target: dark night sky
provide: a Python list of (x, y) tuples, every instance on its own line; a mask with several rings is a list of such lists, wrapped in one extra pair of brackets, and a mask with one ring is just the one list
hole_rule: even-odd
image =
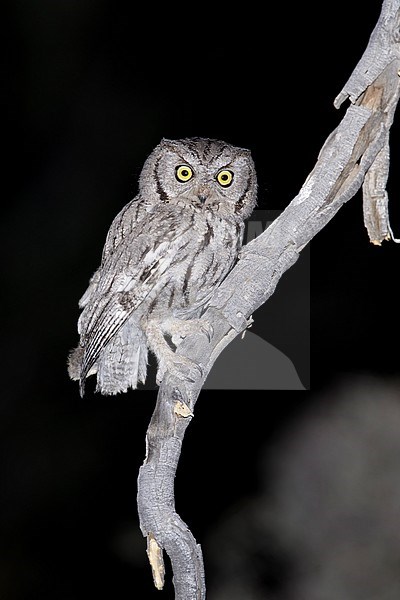
[[(3, 70), (11, 103), (5, 125), (11, 133), (7, 147), (5, 179), (8, 183), (0, 229), (3, 248), (3, 380), (0, 404), (1, 481), (0, 596), (6, 600), (106, 598), (126, 599), (143, 587), (142, 598), (162, 597), (153, 590), (136, 515), (136, 476), (144, 455), (144, 436), (156, 395), (147, 391), (107, 399), (89, 392), (82, 401), (76, 385), (68, 380), (65, 365), (67, 353), (76, 343), (77, 302), (99, 261), (107, 229), (116, 213), (136, 194), (137, 178), (146, 156), (162, 137), (202, 136), (219, 138), (251, 149), (258, 170), (260, 208), (283, 209), (296, 194), (315, 162), (321, 145), (345, 113), (334, 109), (333, 102), (362, 54), (380, 11), (380, 1), (319, 3), (268, 4), (261, 15), (259, 2), (241, 5), (161, 5), (148, 4), (139, 15), (132, 4), (103, 0), (43, 0), (29, 3), (16, 0), (9, 2), (7, 23), (9, 45)], [(318, 398), (318, 394), (345, 374), (373, 373), (385, 377), (398, 373), (398, 357), (388, 345), (400, 337), (395, 289), (400, 247), (390, 242), (377, 249), (369, 243), (362, 219), (362, 199), (358, 193), (311, 243), (311, 392), (250, 392), (259, 418), (246, 414), (228, 394), (206, 391), (196, 406), (196, 417), (189, 428), (177, 480), (177, 507), (200, 543), (229, 506), (258, 489), (257, 454)], [(393, 230), (400, 236), (400, 211), (395, 201), (399, 194), (400, 127), (398, 118), (392, 131), (392, 161), (389, 187)], [(162, 598), (173, 598), (170, 583)], [(218, 483), (211, 490), (208, 483), (218, 474)]]

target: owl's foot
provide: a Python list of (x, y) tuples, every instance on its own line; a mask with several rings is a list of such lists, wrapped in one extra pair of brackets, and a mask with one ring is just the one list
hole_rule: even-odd
[(212, 325), (206, 321), (197, 318), (195, 319), (185, 320), (171, 317), (161, 322), (161, 328), (163, 333), (169, 335), (174, 346), (177, 347), (186, 336), (197, 333), (201, 333), (206, 336), (208, 342), (210, 342), (214, 331)]
[(157, 385), (160, 385), (162, 381), (167, 374), (170, 374), (179, 379), (187, 382), (192, 383), (199, 377), (203, 376), (203, 368), (195, 362), (183, 356), (178, 355), (169, 348), (169, 352), (165, 352), (161, 360), (159, 356), (157, 356), (159, 363), (156, 380)]
[[(157, 358), (158, 364), (158, 368), (156, 381), (159, 385), (166, 374), (171, 374), (182, 380), (193, 382), (200, 377), (204, 376), (202, 367), (195, 362), (175, 352), (165, 338), (165, 334), (169, 335), (175, 348), (181, 342), (183, 338), (192, 333), (202, 331), (209, 338), (211, 331), (204, 326), (204, 330), (199, 328), (199, 320), (183, 321), (178, 319), (168, 318), (161, 322), (157, 320), (148, 320), (144, 326), (147, 339), (150, 348)], [(201, 326), (205, 325), (201, 320)]]

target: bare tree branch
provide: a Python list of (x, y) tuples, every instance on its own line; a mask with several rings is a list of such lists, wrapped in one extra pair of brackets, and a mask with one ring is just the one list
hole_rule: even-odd
[(295, 263), (302, 249), (330, 220), (343, 205), (363, 186), (365, 223), (372, 243), (378, 244), (392, 236), (388, 215), (388, 200), (385, 188), (389, 169), (389, 133), (400, 92), (400, 0), (384, 0), (380, 17), (364, 54), (350, 78), (335, 100), (336, 109), (348, 98), (352, 102), (340, 124), (329, 136), (320, 152), (317, 163), (297, 195), (282, 214), (268, 228), (263, 234), (244, 247), (238, 263), (214, 294), (203, 318), (214, 326), (211, 341), (201, 334), (189, 335), (176, 351), (202, 366), (202, 375), (195, 373), (190, 381), (167, 375), (161, 384), (155, 409), (147, 434), (147, 455), (138, 477), (138, 507), (142, 534), (148, 538), (148, 552), (152, 565), (155, 585), (161, 589), (163, 582), (162, 549), (171, 557), (177, 600), (199, 600), (205, 598), (204, 572), (201, 551), (190, 531), (177, 514), (174, 507), (174, 480), (184, 434), (193, 414), (194, 406), (202, 385), (213, 364), (223, 348), (248, 326), (252, 313), (272, 295), (282, 274)]
[[(392, 239), (397, 242), (392, 233), (389, 221), (388, 206), (388, 197), (386, 189), (390, 158), (389, 143), (389, 133), (399, 96), (399, 59), (400, 21), (397, 0), (385, 0), (382, 9), (377, 25), (371, 35), (367, 49), (348, 81), (333, 103), (337, 109), (349, 97), (352, 102), (357, 102), (368, 89), (371, 95), (371, 101), (381, 103), (383, 122), (386, 132), (385, 144), (366, 174), (363, 186), (363, 198), (364, 220), (371, 242), (379, 246), (384, 239)], [(380, 97), (384, 94), (385, 98)]]

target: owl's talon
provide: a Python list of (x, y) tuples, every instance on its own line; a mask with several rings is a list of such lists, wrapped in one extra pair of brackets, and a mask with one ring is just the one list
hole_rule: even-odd
[(206, 336), (209, 343), (211, 342), (212, 337), (214, 333), (214, 329), (211, 323), (205, 322), (205, 323), (201, 325), (200, 329), (201, 333), (202, 333)]
[(163, 331), (171, 335), (171, 340), (175, 347), (178, 347), (181, 342), (186, 336), (198, 333), (204, 334), (207, 338), (208, 342), (210, 342), (214, 332), (213, 326), (208, 322), (201, 319), (182, 320), (174, 318), (170, 318), (162, 324)]

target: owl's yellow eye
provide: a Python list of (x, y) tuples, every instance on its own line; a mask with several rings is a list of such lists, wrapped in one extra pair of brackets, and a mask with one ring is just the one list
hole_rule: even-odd
[(178, 181), (182, 182), (186, 182), (190, 180), (193, 176), (193, 171), (190, 166), (186, 165), (181, 165), (176, 168), (176, 177)]
[(233, 179), (233, 172), (229, 170), (225, 169), (224, 169), (220, 171), (219, 171), (216, 178), (219, 184), (224, 187), (228, 187), (232, 183)]

